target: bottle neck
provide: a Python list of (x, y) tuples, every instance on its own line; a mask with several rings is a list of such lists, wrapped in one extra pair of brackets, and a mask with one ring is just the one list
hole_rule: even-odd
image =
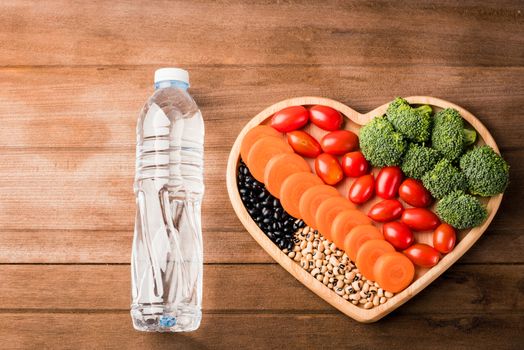
[(185, 90), (189, 89), (189, 84), (186, 83), (181, 81), (175, 80), (166, 80), (164, 81), (159, 81), (155, 83), (155, 89), (159, 89), (173, 87), (179, 88)]

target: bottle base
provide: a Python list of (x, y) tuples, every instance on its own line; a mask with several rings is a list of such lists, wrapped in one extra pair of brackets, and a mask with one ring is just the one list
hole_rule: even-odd
[(180, 309), (173, 311), (162, 310), (161, 308), (143, 307), (138, 306), (131, 309), (131, 317), (133, 321), (134, 330), (149, 332), (188, 332), (193, 331), (199, 328), (202, 316), (201, 311), (198, 309), (190, 308)]

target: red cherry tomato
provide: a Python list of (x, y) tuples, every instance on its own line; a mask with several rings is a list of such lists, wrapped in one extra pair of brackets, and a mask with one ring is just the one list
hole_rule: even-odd
[(368, 173), (369, 169), (369, 165), (363, 154), (359, 151), (357, 151), (348, 153), (343, 156), (341, 161), (343, 170), (345, 175), (349, 177), (359, 177)]
[(283, 109), (277, 112), (272, 116), (270, 125), (277, 130), (281, 132), (287, 132), (299, 129), (306, 125), (309, 119), (309, 111), (305, 107), (301, 106), (292, 106)]
[(315, 160), (315, 169), (316, 173), (326, 184), (331, 185), (335, 185), (343, 179), (343, 174), (342, 169), (336, 157), (332, 155), (325, 153), (321, 153)]
[(388, 222), (397, 219), (401, 216), (404, 209), (402, 205), (398, 200), (394, 199), (387, 199), (389, 200), (384, 200), (378, 203), (371, 207), (370, 211), (368, 212), (368, 216), (372, 219), (378, 222)]
[(357, 204), (361, 204), (366, 202), (373, 196), (374, 192), (374, 178), (372, 174), (368, 174), (360, 177), (354, 181), (350, 188), (348, 198), (353, 202)]
[(402, 252), (415, 264), (422, 267), (432, 267), (436, 265), (440, 259), (440, 255), (438, 251), (432, 247), (426, 244), (418, 243), (413, 245)]
[(402, 182), (399, 188), (399, 195), (402, 200), (411, 205), (415, 207), (426, 207), (430, 205), (432, 201), (432, 198), (430, 193), (422, 184), (419, 180), (408, 178)]
[(403, 222), (394, 221), (392, 222), (388, 222), (383, 225), (383, 234), (385, 239), (394, 246), (397, 250), (403, 250), (411, 246), (414, 242), (414, 236), (409, 227), (402, 223)]
[(310, 135), (306, 131), (296, 130), (287, 133), (287, 140), (288, 142), (295, 152), (305, 157), (314, 158), (318, 156), (321, 152), (321, 147), (317, 140)]
[(402, 214), (401, 221), (413, 230), (417, 231), (421, 231), (434, 230), (440, 223), (440, 221), (436, 214), (429, 210), (425, 208), (407, 208)]
[(340, 129), (343, 121), (343, 116), (336, 110), (330, 107), (320, 105), (316, 105), (309, 108), (311, 122), (320, 128), (328, 131), (332, 131)]
[(444, 223), (438, 226), (435, 230), (433, 234), (433, 247), (440, 252), (445, 254), (451, 252), (455, 246), (456, 240), (456, 233), (454, 228), (448, 224)]
[(323, 151), (330, 154), (337, 155), (342, 155), (348, 152), (353, 151), (358, 148), (359, 143), (358, 136), (354, 133), (348, 130), (337, 130), (331, 132), (327, 134), (322, 138), (320, 143)]
[(376, 190), (377, 195), (385, 199), (391, 199), (396, 197), (398, 193), (399, 188), (403, 178), (403, 174), (400, 168), (396, 166), (389, 166), (381, 169), (378, 174), (376, 180)]

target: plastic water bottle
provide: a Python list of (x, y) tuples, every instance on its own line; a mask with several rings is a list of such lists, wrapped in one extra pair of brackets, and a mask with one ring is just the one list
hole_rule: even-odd
[(132, 299), (131, 312), (134, 328), (143, 331), (175, 332), (192, 331), (199, 327), (201, 319), (203, 256), (201, 225), (201, 203), (204, 191), (203, 176), (203, 156), (204, 126), (202, 116), (196, 104), (187, 91), (189, 84), (189, 76), (185, 70), (174, 68), (165, 68), (155, 71), (155, 91), (145, 104), (139, 118), (137, 128), (137, 145), (136, 174), (134, 188), (137, 206), (132, 255)]

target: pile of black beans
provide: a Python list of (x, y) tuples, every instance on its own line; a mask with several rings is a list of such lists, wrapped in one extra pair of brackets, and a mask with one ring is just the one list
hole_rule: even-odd
[(256, 180), (251, 174), (245, 164), (241, 160), (238, 173), (237, 180), (240, 195), (243, 203), (251, 217), (255, 221), (259, 227), (280, 249), (286, 249), (291, 250), (294, 244), (293, 241), (294, 235), (297, 230), (305, 225), (303, 221), (296, 219), (283, 210), (279, 200), (271, 195), (265, 188), (264, 184)]

